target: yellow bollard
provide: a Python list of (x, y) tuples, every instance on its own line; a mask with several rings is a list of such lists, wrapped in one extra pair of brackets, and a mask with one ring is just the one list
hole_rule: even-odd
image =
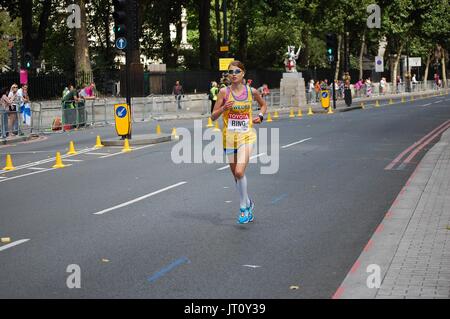
[(290, 111), (289, 118), (294, 118), (295, 117), (293, 108), (291, 108)]
[(328, 108), (328, 110), (327, 114), (334, 114), (331, 104)]
[(217, 131), (219, 131), (220, 133), (219, 122), (217, 121), (215, 121), (215, 128), (212, 130), (216, 132)]
[(302, 117), (302, 112), (301, 108), (299, 108), (297, 116), (300, 117)]
[(214, 127), (214, 125), (213, 125), (211, 117), (210, 118), (209, 116), (208, 121), (207, 127), (209, 128), (210, 127)]
[(391, 98), (389, 101), (389, 105), (392, 105), (393, 104), (393, 100)]
[(405, 103), (405, 98), (406, 97), (402, 96), (401, 103)]
[(411, 97), (410, 101), (414, 101), (414, 96), (411, 96)]
[(379, 101), (377, 100), (376, 99), (375, 107), (380, 107)]
[(69, 150), (67, 154), (68, 155), (74, 155), (78, 154), (75, 149), (74, 144), (74, 142), (72, 141), (70, 141)]
[(127, 137), (124, 141), (124, 146), (122, 150), (122, 152), (130, 152), (133, 150), (130, 147), (129, 142)]
[(101, 148), (105, 146), (101, 143), (101, 139), (99, 135), (96, 137), (96, 143), (94, 147), (95, 148)]
[(9, 243), (11, 242), (11, 238), (9, 237), (2, 237), (0, 240), (1, 243)]
[(12, 158), (10, 154), (7, 154), (6, 159), (6, 164), (4, 168), (3, 169), (3, 170), (8, 171), (14, 170), (15, 169), (14, 165), (13, 167)]
[(272, 122), (273, 121), (271, 115), (269, 111), (268, 115), (266, 123), (267, 122)]
[(177, 135), (176, 128), (173, 128), (171, 136), (173, 139), (179, 139), (179, 136)]
[(156, 134), (159, 134), (157, 135), (161, 134), (161, 129), (159, 124), (157, 124), (156, 129)]
[(312, 110), (312, 109), (311, 105), (308, 110), (307, 116), (308, 115), (313, 115), (314, 114)]
[(56, 161), (54, 166), (53, 164), (53, 168), (59, 169), (60, 168), (64, 168), (65, 166), (62, 161), (61, 155), (60, 152), (57, 152), (56, 155)]

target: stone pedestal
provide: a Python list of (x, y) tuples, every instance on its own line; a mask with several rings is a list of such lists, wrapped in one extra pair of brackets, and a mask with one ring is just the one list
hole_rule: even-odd
[(303, 78), (301, 73), (295, 72), (297, 73), (283, 73), (283, 77), (280, 83), (280, 105), (287, 107), (305, 107), (307, 103), (305, 86), (305, 82)]

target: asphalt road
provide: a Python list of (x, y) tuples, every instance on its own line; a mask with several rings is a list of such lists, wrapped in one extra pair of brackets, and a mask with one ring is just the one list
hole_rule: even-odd
[[(246, 172), (250, 195), (256, 203), (255, 222), (245, 225), (237, 225), (238, 197), (232, 176), (224, 163), (174, 163), (170, 153), (177, 142), (160, 143), (122, 154), (119, 148), (90, 149), (95, 143), (95, 136), (110, 137), (116, 135), (112, 126), (51, 135), (35, 141), (0, 147), (1, 158), (11, 152), (17, 171), (0, 172), (0, 237), (10, 237), (12, 245), (0, 244), (0, 298), (302, 298), (331, 298), (425, 152), (437, 139), (425, 146), (410, 163), (385, 169), (401, 152), (450, 118), (450, 99), (448, 95), (347, 112), (290, 119), (285, 115), (278, 120), (261, 126), (268, 129), (269, 141), (274, 139), (279, 128), (279, 144), (267, 150)], [(71, 139), (82, 154), (63, 159), (70, 166), (59, 170), (51, 169), (56, 150), (65, 153)], [(81, 288), (69, 289), (67, 267), (78, 264), (81, 274)], [(193, 129), (193, 120), (161, 122), (163, 131), (168, 132), (174, 127)], [(274, 162), (279, 151), (278, 170), (275, 174), (261, 174), (261, 168), (269, 164), (260, 162), (271, 157)], [(155, 123), (137, 123), (134, 133), (154, 132)]]

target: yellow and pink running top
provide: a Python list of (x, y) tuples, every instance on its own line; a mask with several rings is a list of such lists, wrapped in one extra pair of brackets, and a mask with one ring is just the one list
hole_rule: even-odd
[(227, 87), (227, 91), (225, 101), (234, 101), (233, 107), (222, 114), (223, 120), (223, 126), (222, 130), (223, 140), (223, 147), (226, 152), (231, 150), (236, 151), (241, 146), (247, 144), (254, 144), (258, 138), (254, 129), (253, 130), (252, 115), (252, 109), (253, 95), (250, 87), (246, 85), (241, 95), (237, 97), (234, 95), (230, 87)]

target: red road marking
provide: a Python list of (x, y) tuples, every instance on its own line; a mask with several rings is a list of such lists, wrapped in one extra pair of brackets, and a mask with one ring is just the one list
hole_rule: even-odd
[(332, 297), (332, 299), (339, 299), (342, 295), (344, 293), (344, 289), (341, 285), (336, 291), (335, 293)]
[(366, 252), (372, 247), (373, 243), (371, 239), (370, 239), (364, 248), (363, 251)]
[(448, 124), (450, 120), (448, 120), (443, 123), (434, 129), (426, 135), (403, 151), (388, 165), (383, 169), (388, 170), (389, 170), (393, 168), (399, 161), (400, 163), (401, 158), (406, 154), (419, 145), (435, 132), (440, 129), (444, 126)]
[(384, 229), (384, 225), (381, 223), (377, 228), (375, 231), (375, 233), (379, 233)]
[(357, 260), (352, 267), (350, 271), (351, 273), (355, 273), (360, 266), (361, 264), (359, 260)]
[(425, 141), (416, 148), (403, 162), (403, 163), (407, 164), (411, 162), (412, 159), (416, 156), (418, 152), (422, 149), (443, 132), (448, 128), (450, 127), (450, 123), (442, 128)]

